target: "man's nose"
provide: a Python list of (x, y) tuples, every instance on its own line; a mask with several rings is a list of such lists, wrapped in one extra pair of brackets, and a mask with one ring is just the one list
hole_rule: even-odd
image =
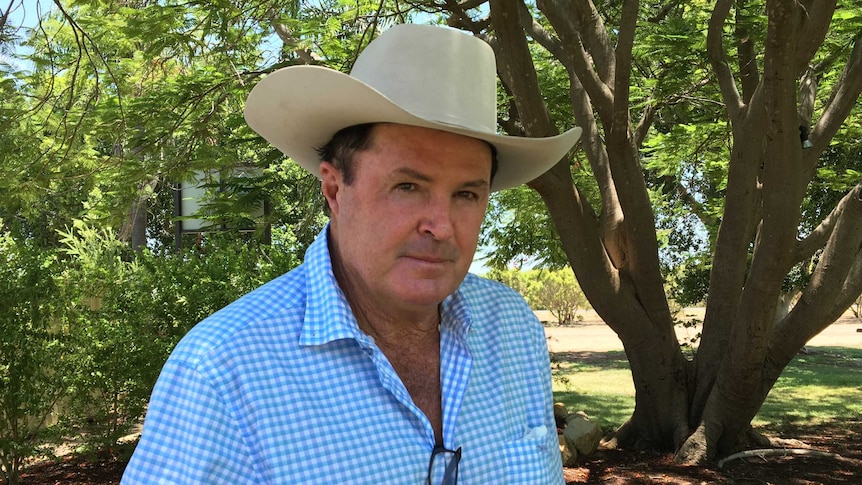
[(438, 240), (443, 240), (448, 239), (454, 236), (453, 211), (453, 205), (450, 197), (433, 197), (428, 203), (423, 211), (419, 229), (422, 234), (427, 234)]

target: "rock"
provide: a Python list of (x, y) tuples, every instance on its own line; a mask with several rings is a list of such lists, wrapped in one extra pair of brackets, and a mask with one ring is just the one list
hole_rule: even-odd
[(554, 418), (559, 419), (565, 420), (568, 416), (569, 413), (567, 409), (565, 404), (561, 402), (555, 402), (553, 407), (554, 413)]
[(582, 412), (578, 412), (568, 416), (563, 434), (569, 448), (576, 451), (582, 455), (590, 455), (596, 451), (602, 436), (601, 428), (595, 423), (591, 422), (586, 414)]
[(569, 413), (564, 403), (560, 402), (556, 402), (553, 409), (556, 427), (561, 430), (565, 427), (566, 419)]
[(562, 459), (563, 466), (570, 467), (576, 466), (576, 462), (578, 455), (577, 450), (568, 446), (566, 439), (564, 435), (559, 435), (559, 446)]

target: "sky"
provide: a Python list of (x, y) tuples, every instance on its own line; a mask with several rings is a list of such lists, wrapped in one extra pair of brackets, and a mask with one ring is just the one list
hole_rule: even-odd
[[(8, 24), (14, 28), (19, 29), (31, 28), (36, 25), (40, 9), (50, 8), (52, 3), (45, 0), (13, 0), (8, 22)], [(0, 52), (0, 62), (8, 64), (17, 70), (25, 69), (28, 67), (27, 63), (21, 60), (19, 55), (27, 51), (23, 48), (17, 47), (11, 55), (9, 54)], [(18, 37), (25, 37), (25, 33), (19, 30)], [(2, 7), (6, 8), (8, 4)]]

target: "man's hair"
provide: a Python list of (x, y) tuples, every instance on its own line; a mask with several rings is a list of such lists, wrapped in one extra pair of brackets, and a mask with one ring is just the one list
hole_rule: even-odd
[(370, 148), (372, 141), (371, 133), (376, 123), (367, 123), (347, 127), (340, 130), (324, 145), (316, 149), (321, 161), (327, 161), (331, 163), (341, 172), (345, 184), (350, 185), (354, 180), (353, 160), (356, 153)]
[[(348, 185), (352, 184), (355, 174), (353, 160), (357, 152), (369, 149), (372, 143), (372, 132), (376, 122), (349, 126), (340, 130), (324, 145), (316, 149), (321, 161), (328, 161), (341, 171), (344, 182)], [(492, 163), (490, 179), (492, 182), (498, 168), (497, 151), (493, 144), (486, 142), (491, 151)]]

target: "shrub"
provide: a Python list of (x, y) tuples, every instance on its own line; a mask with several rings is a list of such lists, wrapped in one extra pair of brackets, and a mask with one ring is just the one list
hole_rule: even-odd
[(63, 395), (65, 372), (64, 365), (68, 363), (67, 344), (63, 339), (61, 323), (57, 319), (56, 307), (58, 294), (54, 279), (58, 261), (52, 252), (15, 240), (7, 234), (0, 235), (0, 340), (0, 469), (5, 484), (18, 483), (21, 467), (27, 459), (46, 452), (40, 446), (49, 441), (54, 406)]
[(147, 401), (160, 370), (176, 343), (198, 322), (264, 282), (296, 265), (298, 260), (281, 245), (267, 247), (252, 242), (214, 235), (204, 239), (200, 245), (174, 253), (155, 255), (147, 250), (135, 254), (110, 231), (95, 230), (78, 221), (73, 229), (62, 235), (66, 253), (70, 258), (64, 277), (70, 338), (75, 344), (74, 367), (71, 372), (69, 394), (62, 409), (66, 429), (82, 434), (89, 449), (101, 449), (113, 445), (143, 418)]
[(536, 296), (537, 303), (540, 308), (544, 308), (557, 318), (560, 325), (567, 325), (574, 324), (577, 320), (577, 311), (586, 305), (586, 298), (576, 281), (572, 269), (565, 268), (560, 270), (550, 271), (539, 271), (537, 276), (540, 286)]
[(575, 323), (578, 318), (577, 311), (587, 306), (587, 301), (570, 268), (565, 268), (558, 270), (529, 270), (525, 271), (514, 269), (501, 270), (493, 269), (485, 276), (500, 282), (519, 292), (534, 310), (547, 310), (563, 325)]

